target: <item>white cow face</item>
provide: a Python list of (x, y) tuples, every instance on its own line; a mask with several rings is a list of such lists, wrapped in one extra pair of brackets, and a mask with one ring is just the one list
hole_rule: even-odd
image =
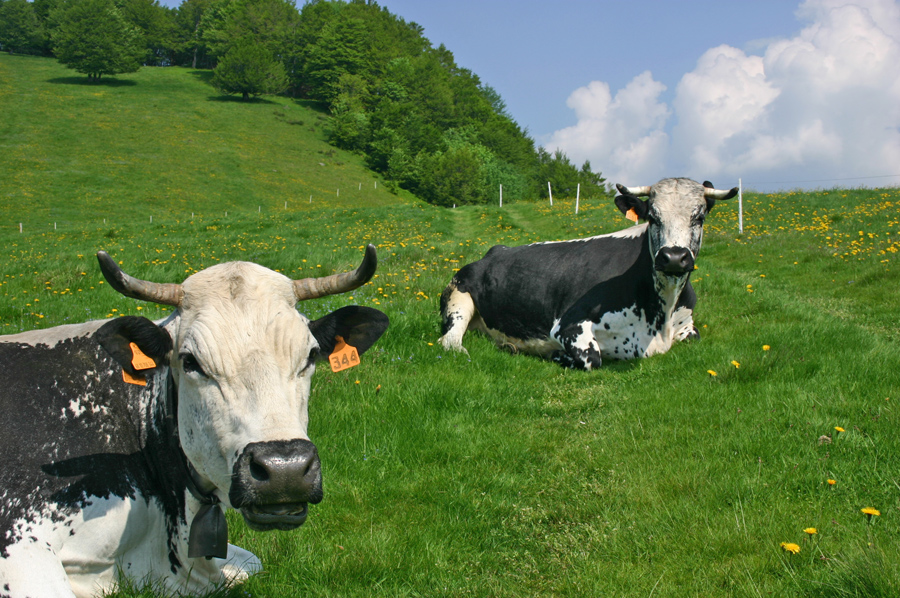
[(177, 391), (177, 424), (179, 441), (198, 485), (205, 493), (214, 492), (224, 504), (240, 509), (249, 525), (257, 529), (290, 529), (304, 523), (308, 504), (322, 500), (321, 472), (317, 450), (307, 435), (309, 395), (316, 360), (328, 358), (339, 336), (361, 354), (379, 338), (388, 325), (387, 317), (376, 309), (347, 306), (312, 322), (294, 308), (298, 299), (337, 293), (363, 284), (374, 272), (374, 248), (370, 246), (365, 261), (356, 272), (323, 278), (295, 281), (253, 263), (235, 262), (213, 266), (190, 277), (181, 285), (158, 285), (127, 277), (105, 253), (100, 256), (101, 266), (111, 285), (124, 294), (179, 306), (175, 313), (160, 326), (142, 318), (121, 318), (105, 325), (103, 345), (128, 371), (131, 355), (128, 342), (135, 342), (151, 356), (168, 363)]
[(170, 363), (178, 390), (178, 425), (184, 452), (201, 477), (213, 483), (227, 502), (236, 463), (249, 444), (277, 441), (309, 440), (307, 433), (309, 393), (319, 346), (309, 327), (309, 321), (297, 311), (291, 281), (286, 277), (254, 264), (238, 262), (215, 266), (192, 276), (183, 284), (184, 296), (178, 316), (165, 326), (173, 338), (174, 350)]
[[(681, 277), (691, 272), (702, 243), (704, 221), (717, 199), (727, 199), (737, 194), (737, 188), (727, 191), (714, 190), (710, 183), (699, 184), (687, 178), (665, 179), (650, 187), (627, 187), (616, 185), (622, 195), (616, 197), (616, 204), (624, 214), (632, 210), (638, 218), (648, 221), (648, 244), (657, 272), (668, 277)], [(647, 196), (648, 200), (641, 200), (638, 196)]]

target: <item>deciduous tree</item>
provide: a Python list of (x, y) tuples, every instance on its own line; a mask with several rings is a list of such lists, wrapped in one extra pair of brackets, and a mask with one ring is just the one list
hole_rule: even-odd
[(271, 52), (262, 45), (249, 39), (244, 39), (234, 45), (219, 62), (214, 70), (213, 85), (225, 93), (242, 95), (242, 99), (247, 100), (252, 96), (263, 94), (278, 94), (287, 88), (287, 77), (283, 65), (272, 56)]
[(41, 49), (41, 29), (32, 4), (24, 0), (7, 0), (0, 3), (0, 49), (12, 53), (39, 53)]
[(71, 3), (61, 5), (55, 19), (59, 26), (52, 32), (54, 52), (58, 60), (64, 65), (88, 76), (89, 80), (95, 81), (106, 75), (134, 72), (139, 69), (144, 52), (140, 45), (138, 32), (128, 24), (112, 0), (77, 0)]

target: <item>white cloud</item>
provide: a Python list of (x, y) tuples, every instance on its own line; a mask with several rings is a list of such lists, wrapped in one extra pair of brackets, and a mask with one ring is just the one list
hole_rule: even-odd
[[(738, 176), (749, 182), (786, 181), (821, 181), (810, 186), (831, 186), (834, 179), (900, 174), (900, 77), (896, 74), (900, 59), (900, 3), (894, 0), (806, 0), (796, 14), (806, 25), (790, 39), (768, 40), (758, 56), (727, 45), (710, 49), (699, 58), (694, 70), (681, 77), (670, 107), (658, 99), (665, 86), (653, 80), (648, 71), (638, 76), (612, 98), (608, 85), (597, 81), (572, 93), (567, 104), (576, 111), (577, 125), (553, 133), (547, 148), (558, 147), (577, 160), (587, 159), (611, 179), (638, 185), (676, 174), (730, 184)], [(885, 184), (885, 180), (858, 180), (847, 184)]]
[(576, 125), (555, 132), (546, 146), (551, 149), (561, 148), (578, 165), (588, 158), (595, 170), (601, 170), (610, 181), (621, 181), (624, 173), (648, 174), (654, 171), (656, 164), (665, 159), (669, 137), (663, 130), (671, 111), (658, 99), (666, 87), (653, 79), (649, 70), (637, 76), (613, 98), (607, 83), (596, 81), (573, 92), (566, 104), (575, 111), (578, 121)]

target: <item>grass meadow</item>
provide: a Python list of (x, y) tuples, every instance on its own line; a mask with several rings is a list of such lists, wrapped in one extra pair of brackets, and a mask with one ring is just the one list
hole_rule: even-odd
[[(181, 69), (147, 69), (94, 86), (46, 59), (0, 56), (0, 332), (5, 333), (128, 314), (163, 318), (167, 308), (126, 299), (105, 287), (94, 255), (106, 249), (132, 276), (175, 283), (221, 260), (248, 259), (298, 278), (350, 269), (360, 261), (365, 242), (379, 247), (378, 277), (351, 294), (305, 302), (298, 308), (312, 319), (348, 303), (371, 305), (390, 315), (391, 327), (356, 368), (334, 374), (321, 365), (314, 377), (309, 430), (322, 458), (325, 496), (299, 531), (256, 533), (230, 512), (230, 541), (257, 553), (267, 570), (240, 587), (213, 592), (217, 596), (423, 596), (891, 597), (900, 595), (900, 313), (896, 299), (900, 274), (900, 189), (840, 190), (744, 195), (744, 234), (738, 234), (737, 199), (718, 203), (707, 222), (704, 246), (693, 279), (699, 299), (695, 318), (703, 338), (644, 361), (610, 362), (587, 374), (496, 349), (489, 340), (470, 332), (463, 341), (470, 355), (447, 353), (439, 346), (438, 296), (455, 271), (499, 242), (510, 245), (611, 232), (628, 225), (610, 201), (583, 204), (575, 216), (573, 200), (509, 201), (499, 206), (436, 209), (410, 197), (393, 195), (353, 157), (322, 144), (326, 116), (284, 97), (245, 104), (217, 96), (199, 72)], [(151, 588), (124, 588), (121, 596), (156, 596)]]

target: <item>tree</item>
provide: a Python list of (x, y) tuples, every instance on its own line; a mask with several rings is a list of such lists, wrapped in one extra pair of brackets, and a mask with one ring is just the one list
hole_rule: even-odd
[(454, 204), (460, 205), (484, 203), (487, 199), (485, 192), (485, 178), (481, 161), (474, 147), (467, 145), (463, 145), (433, 155), (425, 160), (424, 175), (421, 182), (420, 191), (427, 201), (433, 204), (448, 207)]
[(10, 53), (40, 53), (42, 38), (40, 25), (31, 2), (24, 0), (8, 0), (0, 3), (0, 48)]
[(266, 48), (250, 39), (244, 39), (232, 46), (214, 69), (213, 86), (228, 94), (241, 94), (243, 100), (247, 100), (252, 96), (263, 94), (276, 94), (285, 90), (288, 83), (284, 67)]
[(60, 63), (88, 76), (88, 80), (95, 81), (106, 75), (134, 72), (139, 69), (144, 50), (138, 43), (138, 33), (126, 21), (111, 0), (78, 0), (67, 5), (62, 5), (55, 20), (59, 25), (52, 33), (55, 54)]
[(353, 151), (362, 151), (369, 139), (369, 119), (364, 108), (365, 99), (368, 94), (367, 86), (365, 80), (360, 76), (344, 73), (338, 83), (339, 92), (337, 98), (332, 102), (331, 109), (332, 117), (328, 133), (329, 142), (339, 147)]
[(295, 47), (296, 30), (299, 25), (299, 13), (292, 0), (219, 0), (206, 11), (201, 24), (203, 40), (212, 54), (219, 58), (223, 57), (237, 44), (247, 39), (252, 39), (254, 44), (264, 47), (272, 56), (284, 64), (286, 69), (291, 68), (291, 64), (297, 51)]
[(174, 55), (175, 26), (174, 11), (161, 6), (157, 0), (117, 0), (119, 9), (122, 15), (129, 24), (134, 27), (138, 34), (138, 42), (144, 49), (144, 54), (140, 62), (145, 65), (164, 66), (171, 65)]
[(215, 7), (222, 2), (218, 0), (184, 0), (175, 10), (175, 25), (174, 42), (176, 53), (175, 63), (184, 66), (189, 65), (193, 68), (211, 68), (216, 64), (209, 55), (208, 48), (203, 40), (204, 26), (209, 25), (210, 19), (206, 14), (215, 11)]

